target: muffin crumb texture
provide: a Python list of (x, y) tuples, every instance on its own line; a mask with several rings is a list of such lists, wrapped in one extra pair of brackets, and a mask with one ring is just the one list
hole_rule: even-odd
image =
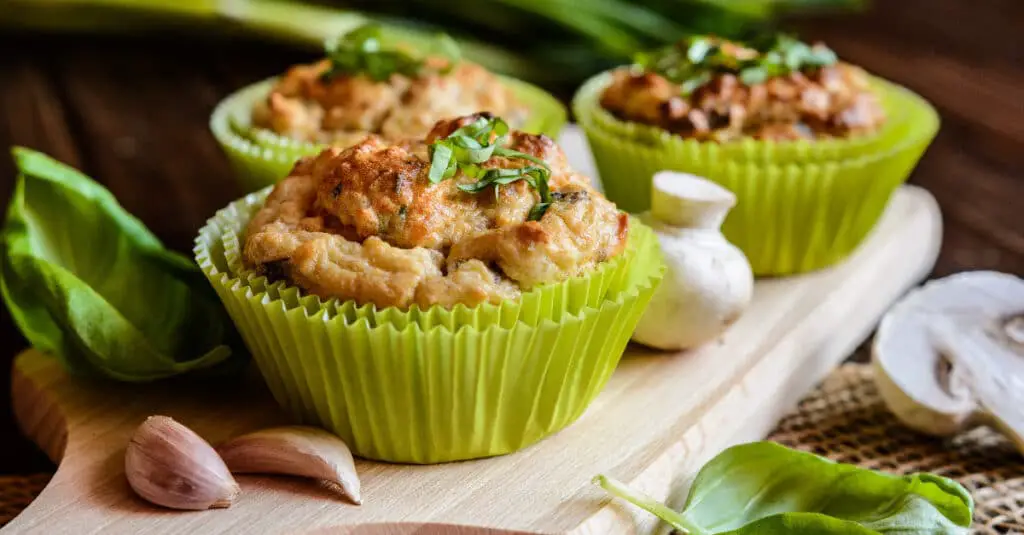
[[(284, 279), (315, 295), (386, 307), (474, 305), (517, 298), (524, 290), (582, 275), (624, 251), (628, 234), (628, 217), (592, 187), (589, 180), (570, 168), (561, 149), (549, 137), (512, 130), (507, 135), (506, 147), (541, 160), (550, 167), (551, 204), (538, 220), (530, 220), (531, 209), (541, 200), (538, 192), (525, 179), (471, 193), (458, 188), (475, 181), (459, 171), (450, 179), (434, 183), (429, 179), (429, 145), (481, 116), (475, 115), (437, 122), (425, 138), (390, 141), (374, 134), (346, 149), (333, 147), (297, 163), (290, 175), (277, 184), (248, 226), (244, 249), (245, 263), (272, 279)], [(529, 164), (527, 160), (493, 156), (479, 165), (486, 169), (505, 169)]]
[[(726, 142), (746, 138), (766, 140), (789, 140), (851, 137), (875, 132), (885, 123), (885, 114), (878, 98), (871, 90), (867, 73), (855, 65), (838, 62), (827, 65), (797, 69), (745, 83), (743, 73), (719, 69), (710, 69), (699, 85), (691, 90), (654, 70), (637, 67), (624, 67), (613, 71), (611, 82), (601, 95), (600, 105), (619, 119), (656, 126), (682, 137), (705, 141)], [(757, 57), (760, 52), (727, 42), (719, 42), (716, 49), (743, 62)]]
[[(486, 111), (505, 117), (514, 127), (526, 121), (526, 108), (517, 102), (510, 89), (501, 84), (500, 79), (479, 65), (461, 60), (449, 73), (433, 69), (415, 77), (395, 73), (383, 81), (376, 81), (363, 73), (328, 77), (332, 62), (326, 59), (315, 64), (293, 66), (278, 80), (267, 97), (257, 103), (252, 112), (253, 124), (289, 138), (307, 142), (347, 146), (358, 142), (371, 133), (387, 140), (423, 137), (439, 119)], [(431, 58), (434, 63), (445, 61), (438, 58)]]

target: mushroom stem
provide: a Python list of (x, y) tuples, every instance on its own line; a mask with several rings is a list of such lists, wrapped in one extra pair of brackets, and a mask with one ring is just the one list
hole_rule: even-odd
[(937, 349), (951, 361), (954, 368), (962, 379), (961, 384), (970, 390), (977, 403), (986, 413), (982, 418), (1005, 434), (1020, 450), (1024, 452), (1024, 356), (1015, 343), (1006, 344), (1006, 338), (1014, 339), (1008, 326), (1018, 319), (1006, 321), (1000, 318), (995, 329), (986, 329), (984, 325), (974, 325), (967, 328), (956, 323), (952, 317), (938, 317), (933, 320), (930, 332)]
[(1024, 313), (1009, 318), (1003, 325), (1003, 329), (1007, 337), (1013, 342), (1022, 346), (1024, 350)]

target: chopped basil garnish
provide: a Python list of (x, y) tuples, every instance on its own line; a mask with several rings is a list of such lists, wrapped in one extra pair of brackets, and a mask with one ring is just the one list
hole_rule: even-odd
[[(395, 74), (415, 77), (423, 74), (427, 66), (426, 56), (413, 54), (406, 50), (386, 46), (383, 37), (382, 28), (375, 24), (367, 24), (359, 27), (326, 46), (326, 53), (331, 65), (323, 78), (330, 79), (337, 76), (363, 74), (376, 81), (385, 81)], [(447, 59), (447, 65), (439, 72), (446, 75), (460, 59), (459, 47), (449, 36), (442, 34), (436, 37), (435, 51), (438, 55)]]
[(835, 64), (839, 60), (832, 50), (822, 45), (811, 46), (792, 37), (780, 34), (760, 43), (754, 44), (736, 43), (735, 47), (723, 46), (723, 43), (708, 37), (693, 37), (656, 51), (638, 54), (634, 62), (644, 69), (658, 74), (680, 85), (683, 95), (688, 95), (711, 80), (714, 75), (728, 73), (736, 75), (744, 85), (760, 84), (773, 77)]
[[(429, 180), (435, 184), (452, 177), (458, 170), (477, 182), (457, 185), (460, 190), (469, 193), (478, 193), (493, 186), (497, 198), (499, 186), (523, 180), (538, 192), (541, 201), (532, 208), (529, 215), (529, 220), (540, 220), (552, 200), (548, 185), (550, 169), (546, 162), (533, 156), (503, 146), (510, 128), (502, 118), (481, 116), (472, 122), (457, 129), (444, 138), (431, 144), (429, 150), (431, 164), (428, 174)], [(507, 168), (486, 168), (481, 165), (493, 156), (526, 160), (536, 165)]]

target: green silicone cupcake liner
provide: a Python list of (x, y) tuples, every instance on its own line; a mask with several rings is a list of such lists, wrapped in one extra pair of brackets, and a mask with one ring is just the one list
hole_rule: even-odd
[(611, 80), (611, 72), (605, 72), (591, 78), (576, 92), (572, 104), (577, 121), (587, 128), (599, 128), (611, 134), (659, 151), (670, 152), (690, 159), (738, 161), (760, 163), (804, 163), (814, 161), (829, 161), (867, 154), (901, 136), (907, 121), (906, 101), (910, 96), (907, 90), (878, 78), (872, 78), (870, 82), (873, 90), (879, 97), (888, 117), (885, 125), (876, 133), (845, 139), (826, 139), (814, 141), (765, 141), (745, 139), (727, 143), (709, 143), (680, 137), (655, 126), (620, 120), (600, 106), (600, 96)]
[(622, 208), (635, 212), (646, 210), (650, 203), (652, 174), (665, 169), (683, 171), (708, 178), (733, 191), (737, 197), (737, 204), (721, 227), (726, 237), (743, 250), (757, 275), (784, 275), (814, 270), (839, 262), (856, 248), (880, 217), (891, 195), (907, 178), (938, 130), (939, 119), (935, 109), (919, 98), (907, 111), (908, 126), (905, 136), (873, 154), (832, 162), (772, 165), (717, 160), (690, 160), (680, 154), (668, 154), (641, 144), (631, 143), (600, 129), (585, 128), (606, 195)]
[[(268, 130), (255, 127), (251, 124), (251, 112), (255, 104), (268, 94), (275, 81), (271, 78), (240, 89), (220, 102), (211, 114), (210, 129), (228, 157), (232, 169), (245, 192), (252, 192), (275, 183), (290, 172), (296, 160), (306, 156), (319, 153), (326, 145), (299, 141), (282, 136)], [(511, 88), (516, 97), (528, 107), (530, 111), (527, 123), (520, 129), (532, 132), (543, 133), (556, 139), (567, 120), (566, 110), (555, 98), (542, 90), (525, 82), (505, 77), (499, 77), (504, 85)]]
[[(596, 307), (606, 300), (615, 299), (629, 288), (628, 276), (631, 264), (640, 251), (657, 246), (653, 232), (634, 218), (631, 222), (629, 243), (624, 253), (606, 262), (585, 276), (576, 277), (562, 283), (542, 286), (523, 293), (518, 300), (507, 300), (497, 304), (483, 304), (473, 307), (457, 305), (451, 309), (432, 307), (422, 310), (415, 306), (407, 310), (390, 307), (380, 309), (371, 305), (357, 305), (351, 301), (330, 300), (323, 302), (316, 296), (308, 297), (319, 307), (326, 307), (350, 322), (365, 320), (372, 326), (390, 324), (402, 327), (413, 323), (424, 329), (439, 326), (454, 329), (467, 325), (479, 326), (496, 324), (507, 327), (519, 322), (534, 324), (572, 314), (589, 307)], [(217, 251), (223, 251), (217, 258), (216, 270), (238, 279), (241, 283), (276, 297), (293, 293), (300, 297), (300, 290), (281, 281), (272, 283), (243, 264), (242, 247), (245, 229), (251, 217), (262, 205), (272, 186), (248, 195), (219, 211), (210, 219), (201, 236), (218, 235)]]
[(390, 462), (435, 463), (505, 454), (530, 445), (576, 421), (607, 382), (664, 271), (655, 239), (637, 240), (623, 291), (599, 304), (533, 324), (517, 321), (507, 325), (477, 321), (451, 328), (441, 325), (425, 328), (415, 322), (371, 322), (369, 318), (348, 316), (343, 306), (333, 306), (282, 288), (274, 290), (241, 280), (230, 272), (219, 227), (211, 223), (202, 229), (195, 246), (196, 260), (224, 303), (277, 401), (299, 421), (322, 426), (341, 436), (358, 456)]

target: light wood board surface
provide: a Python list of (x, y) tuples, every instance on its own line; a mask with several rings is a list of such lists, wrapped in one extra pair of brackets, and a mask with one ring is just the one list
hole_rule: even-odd
[(357, 507), (314, 483), (294, 478), (237, 476), (243, 492), (232, 508), (199, 512), (177, 512), (151, 506), (132, 494), (123, 474), (124, 448), (134, 428), (151, 414), (166, 414), (189, 426), (214, 444), (239, 433), (286, 421), (254, 375), (233, 388), (212, 388), (186, 383), (134, 386), (69, 378), (53, 359), (29, 350), (15, 361), (13, 388), (15, 412), (24, 432), (61, 464), (52, 481), (35, 502), (2, 530), (3, 534), (26, 533), (66, 534), (277, 533), (401, 534), (422, 533), (490, 534), (539, 533), (611, 534), (652, 532), (657, 526), (652, 517), (624, 503), (610, 500), (590, 479), (605, 472), (661, 499), (680, 500), (688, 480), (702, 463), (728, 445), (763, 437), (785, 412), (868, 334), (889, 304), (930, 270), (937, 254), (942, 224), (933, 198), (923, 190), (907, 186), (897, 193), (878, 229), (849, 261), (832, 269), (798, 277), (758, 281), (752, 306), (719, 342), (693, 352), (669, 355), (631, 347), (606, 388), (580, 420), (556, 435), (522, 451), (498, 458), (430, 466), (408, 466), (359, 462), (364, 504)]

